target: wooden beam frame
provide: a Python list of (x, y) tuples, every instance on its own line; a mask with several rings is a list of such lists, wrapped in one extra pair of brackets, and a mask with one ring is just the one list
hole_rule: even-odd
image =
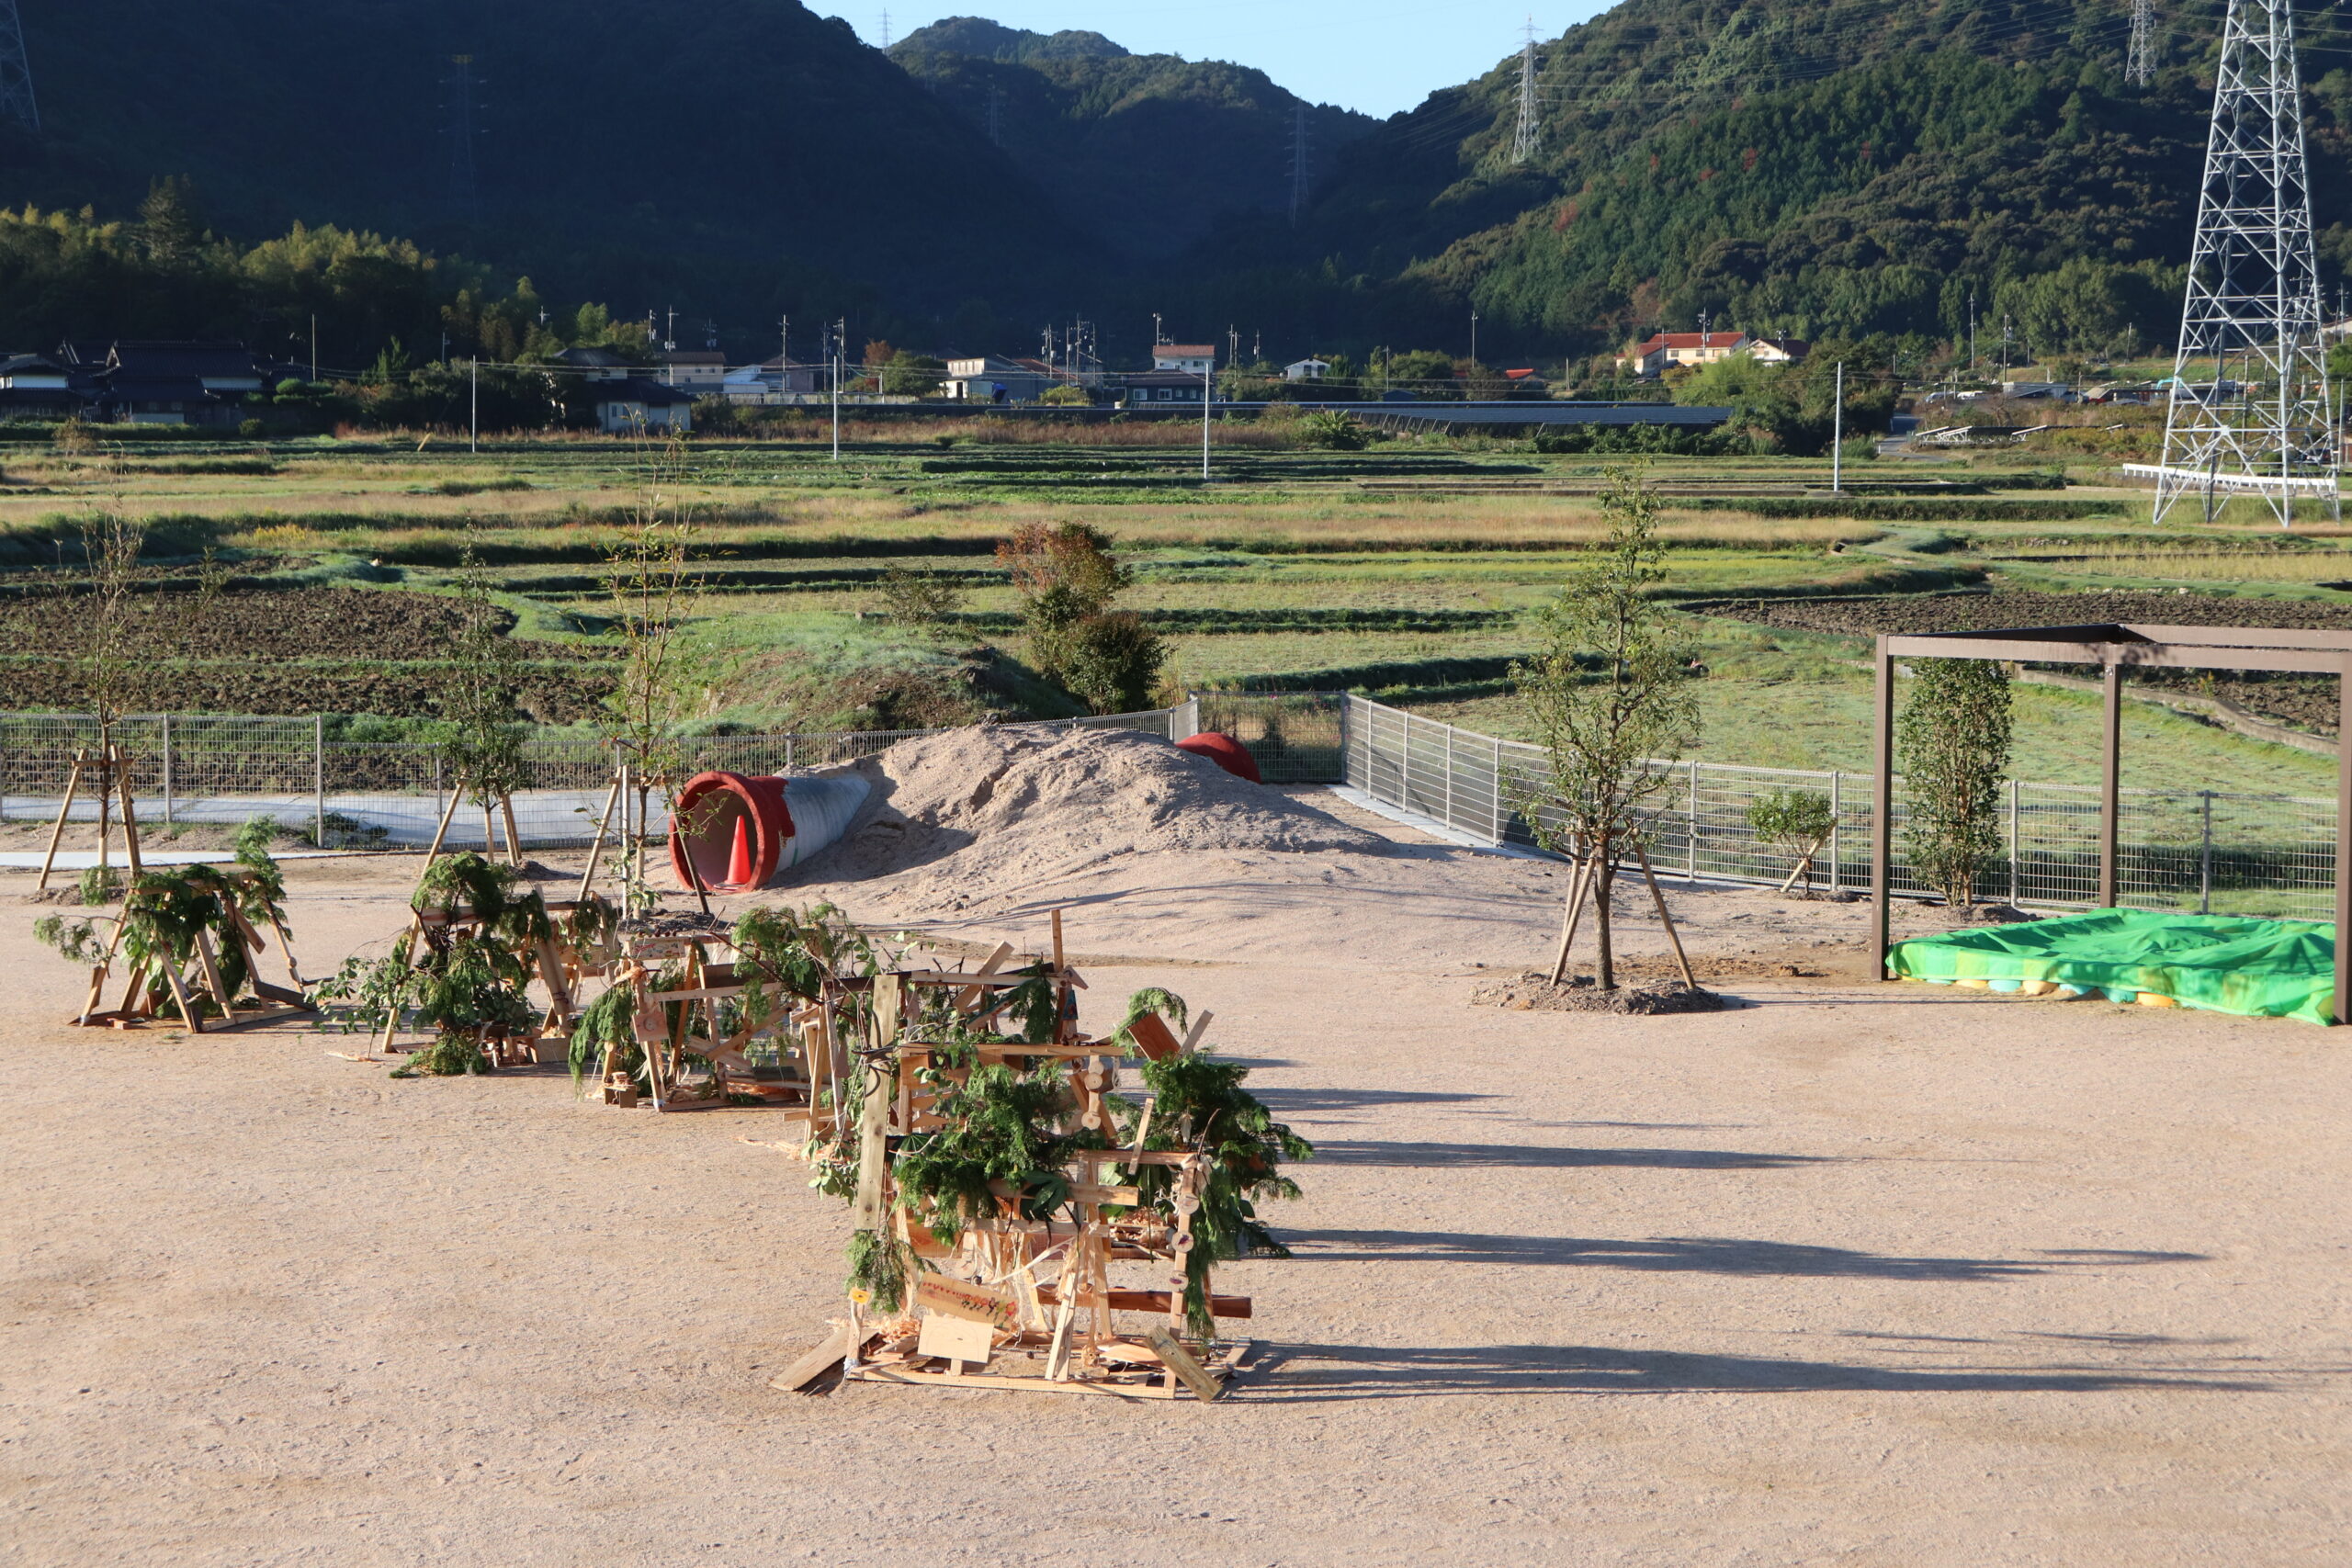
[(2103, 671), (2098, 903), (2101, 908), (2117, 907), (2120, 839), (2120, 679), (2124, 668), (2237, 670), (2333, 674), (2339, 680), (2339, 724), (2333, 1023), (2352, 1021), (2352, 632), (2110, 623), (1877, 637), (1871, 884), (1873, 969), (1879, 980), (1887, 980), (1891, 905), (1888, 875), (1891, 837), (1894, 662), (1900, 659), (1973, 659), (2037, 663), (2098, 664)]

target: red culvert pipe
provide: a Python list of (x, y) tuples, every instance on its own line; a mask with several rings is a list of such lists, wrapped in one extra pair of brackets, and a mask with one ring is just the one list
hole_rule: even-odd
[(722, 772), (705, 772), (689, 781), (673, 803), (670, 847), (673, 868), (683, 886), (692, 888), (697, 880), (709, 891), (738, 892), (763, 887), (775, 872), (795, 829), (786, 799), (786, 779), (775, 776), (749, 776)]
[(1258, 766), (1249, 750), (1231, 737), (1219, 733), (1203, 731), (1175, 743), (1182, 749), (1212, 761), (1229, 773), (1256, 784), (1263, 782)]

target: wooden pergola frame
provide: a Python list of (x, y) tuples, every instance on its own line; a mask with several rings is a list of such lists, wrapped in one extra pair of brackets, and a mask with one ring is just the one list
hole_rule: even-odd
[(1884, 981), (1891, 928), (1889, 878), (1894, 767), (1894, 668), (1898, 660), (1964, 659), (2100, 666), (2103, 677), (2098, 906), (2112, 908), (2116, 900), (2121, 672), (2128, 668), (2267, 671), (2335, 675), (2339, 682), (2339, 728), (2335, 901), (2334, 1022), (2352, 1018), (2352, 944), (2342, 938), (2352, 925), (2352, 632), (2109, 623), (1917, 635), (1879, 635), (1875, 651), (1875, 728), (1871, 881), (1873, 970)]

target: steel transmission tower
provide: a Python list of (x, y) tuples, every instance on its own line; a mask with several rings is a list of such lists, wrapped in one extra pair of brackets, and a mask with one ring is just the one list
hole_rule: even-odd
[(1295, 106), (1291, 151), (1290, 173), (1289, 220), (1295, 229), (1308, 203), (1310, 175), (1308, 135), (1306, 106), (1302, 103)]
[(2126, 80), (2131, 85), (2144, 87), (2153, 84), (2156, 66), (2155, 18), (2153, 0), (2133, 0), (2131, 29), (2126, 65)]
[(2161, 466), (2135, 470), (2156, 480), (2154, 521), (2160, 523), (2185, 494), (2199, 493), (2210, 520), (2225, 492), (2259, 495), (2286, 527), (2297, 496), (2327, 500), (2331, 514), (2340, 517), (2339, 460), (2324, 360), (2321, 293), (2316, 270), (2290, 0), (2229, 0)]
[(1534, 29), (1532, 16), (1527, 22), (1521, 55), (1521, 80), (1518, 99), (1518, 115), (1511, 156), (1513, 164), (1523, 164), (1540, 152), (1542, 136), (1537, 91), (1537, 63)]
[(0, 119), (14, 121), (38, 136), (40, 128), (28, 62), (25, 50), (17, 0), (0, 0)]
[(479, 197), (474, 152), (475, 82), (469, 72), (473, 58), (469, 53), (450, 56), (455, 73), (444, 82), (450, 90), (450, 162), (448, 171), (448, 193), (452, 205), (460, 215), (469, 219), (478, 215)]

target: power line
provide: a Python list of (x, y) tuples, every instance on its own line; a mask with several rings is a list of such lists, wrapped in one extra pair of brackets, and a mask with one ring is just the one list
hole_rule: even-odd
[(462, 216), (469, 219), (478, 216), (479, 195), (474, 151), (475, 84), (470, 69), (474, 58), (469, 53), (449, 56), (455, 73), (443, 82), (450, 90), (450, 161), (448, 170), (448, 196), (454, 209)]
[(1302, 102), (1295, 106), (1290, 163), (1289, 221), (1295, 228), (1302, 213), (1307, 205), (1310, 181), (1308, 134), (1306, 105)]

